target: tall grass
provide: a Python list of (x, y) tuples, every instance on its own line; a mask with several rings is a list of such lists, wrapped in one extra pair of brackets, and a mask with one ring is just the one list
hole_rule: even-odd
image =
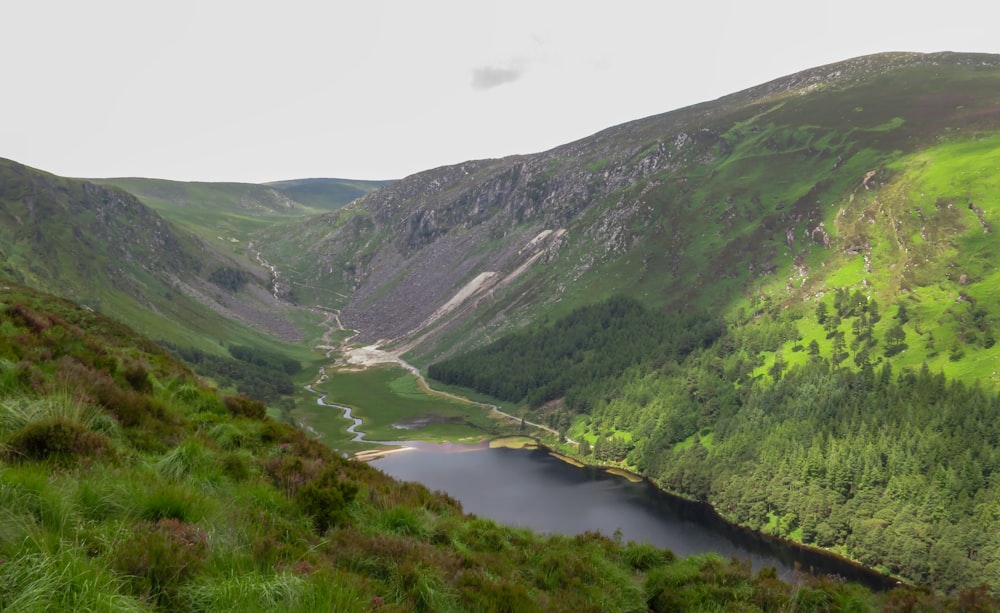
[(302, 577), (289, 573), (282, 573), (268, 576), (257, 572), (251, 572), (220, 577), (209, 576), (183, 588), (180, 594), (180, 599), (190, 610), (207, 612), (224, 610), (257, 611), (293, 610), (302, 603), (306, 582)]
[(4, 561), (0, 566), (0, 609), (11, 613), (24, 612), (71, 611), (75, 612), (112, 613), (150, 610), (141, 601), (124, 593), (124, 582), (113, 573), (94, 561), (81, 556), (74, 550), (66, 548), (54, 553), (39, 552), (25, 553)]
[(178, 481), (188, 477), (198, 477), (205, 478), (218, 473), (213, 456), (198, 440), (192, 438), (187, 440), (162, 456), (155, 464), (156, 471), (163, 477), (169, 480)]
[(95, 430), (108, 434), (115, 432), (117, 427), (113, 419), (100, 409), (82, 400), (79, 396), (66, 391), (62, 391), (39, 397), (32, 397), (24, 395), (15, 395), (0, 399), (0, 433), (12, 432), (20, 429), (31, 423), (52, 419), (60, 419), (79, 424), (88, 429)]

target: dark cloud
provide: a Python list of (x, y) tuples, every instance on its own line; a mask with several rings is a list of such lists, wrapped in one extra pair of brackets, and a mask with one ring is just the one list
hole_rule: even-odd
[(524, 70), (520, 68), (501, 68), (490, 66), (475, 69), (473, 72), (472, 85), (475, 89), (482, 90), (487, 90), (507, 83), (514, 82), (522, 76)]

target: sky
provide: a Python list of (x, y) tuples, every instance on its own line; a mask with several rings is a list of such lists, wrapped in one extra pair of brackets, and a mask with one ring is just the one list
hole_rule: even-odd
[(357, 0), (353, 1), (251, 0), (34, 0), (4, 3), (0, 49), (4, 87), (0, 91), (0, 156), (63, 176), (95, 178), (137, 176), (178, 180), (257, 182), (312, 177), (388, 180), (460, 161), (545, 151), (611, 126), (714, 99), (798, 71), (862, 55), (886, 51), (955, 51), (1000, 53), (1000, 3), (972, 0), (930, 4), (897, 0), (843, 0), (820, 3), (792, 0), (607, 1), (517, 0)]

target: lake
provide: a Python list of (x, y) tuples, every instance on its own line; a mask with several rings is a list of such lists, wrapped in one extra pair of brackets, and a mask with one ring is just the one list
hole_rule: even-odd
[(623, 540), (649, 543), (683, 556), (709, 552), (750, 561), (755, 570), (773, 566), (786, 581), (794, 578), (796, 568), (827, 574), (836, 574), (868, 584), (871, 588), (884, 589), (893, 583), (888, 579), (836, 557), (761, 536), (725, 523), (706, 506), (670, 497), (646, 482), (636, 483), (594, 467), (577, 468), (550, 455), (545, 449), (524, 450), (471, 445), (407, 442), (415, 449), (391, 453), (369, 463), (397, 479), (420, 482), (430, 489), (443, 491), (460, 501), (467, 513), (544, 533), (577, 534), (593, 530), (612, 537), (619, 530)]

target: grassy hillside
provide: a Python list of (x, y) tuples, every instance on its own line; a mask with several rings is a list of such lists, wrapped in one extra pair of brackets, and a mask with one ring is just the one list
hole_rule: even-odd
[(265, 184), (276, 189), (291, 199), (304, 205), (327, 211), (333, 211), (375, 190), (388, 185), (394, 181), (369, 181), (329, 178), (309, 178), (273, 182)]
[[(874, 610), (887, 606), (948, 610), (958, 604), (925, 592), (901, 589), (880, 597), (834, 579), (807, 579), (793, 586), (779, 582), (769, 570), (753, 575), (748, 567), (705, 555), (683, 560), (649, 546), (619, 543), (597, 535), (543, 537), (462, 514), (457, 502), (418, 485), (397, 483), (366, 465), (342, 459), (298, 431), (267, 419), (263, 405), (243, 396), (220, 397), (160, 349), (122, 325), (66, 302), (19, 286), (4, 286), (0, 296), (0, 606), (6, 611), (526, 611), (819, 610)], [(983, 609), (996, 604), (985, 593), (972, 591), (960, 602)]]
[(78, 180), (62, 178), (3, 159), (0, 163), (0, 276), (60, 295), (127, 322), (150, 337), (217, 353), (227, 344), (274, 343), (299, 337), (284, 307), (272, 298), (270, 272), (239, 257), (231, 257), (160, 216), (127, 192)]
[[(949, 360), (950, 345), (961, 335), (966, 305), (986, 310), (984, 328), (998, 316), (997, 304), (989, 299), (988, 254), (1000, 248), (991, 229), (997, 214), (989, 170), (999, 128), (1000, 62), (996, 56), (951, 54), (882, 54), (813, 69), (713, 101), (612, 128), (545, 153), (465, 163), (411, 176), (321, 219), (268, 232), (260, 240), (266, 256), (289, 270), (289, 280), (313, 300), (343, 308), (344, 321), (362, 331), (362, 340), (390, 339), (422, 366), (511, 329), (621, 293), (667, 310), (707, 311), (743, 324), (770, 307), (808, 313), (837, 289), (860, 290), (887, 307), (903, 300), (914, 306), (909, 331), (926, 337), (943, 316), (945, 324), (929, 349), (910, 343), (904, 359), (959, 375), (965, 366)], [(966, 350), (967, 377), (992, 376), (992, 352)]]
[(95, 179), (95, 183), (117, 186), (135, 195), (143, 202), (167, 218), (197, 234), (205, 240), (222, 246), (237, 247), (237, 251), (243, 253), (247, 237), (253, 232), (277, 223), (314, 216), (335, 210), (360, 197), (390, 183), (386, 181), (355, 181), (339, 179), (308, 179), (281, 181), (267, 184), (184, 182), (142, 178)]

